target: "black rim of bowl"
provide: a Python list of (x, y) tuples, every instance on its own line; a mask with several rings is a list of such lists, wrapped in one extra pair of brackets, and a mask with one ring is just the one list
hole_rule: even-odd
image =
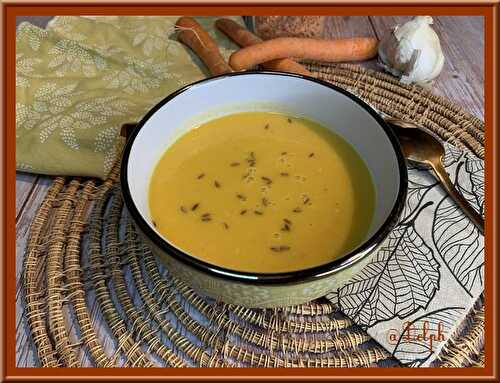
[[(340, 271), (359, 261), (380, 245), (394, 227), (401, 213), (407, 192), (408, 183), (406, 163), (397, 138), (392, 130), (384, 120), (366, 103), (346, 90), (322, 80), (308, 76), (276, 71), (246, 71), (244, 72), (234, 72), (211, 77), (187, 85), (164, 98), (145, 115), (133, 130), (127, 140), (122, 156), (120, 176), (121, 186), (124, 201), (129, 213), (142, 232), (157, 246), (176, 260), (197, 270), (212, 276), (248, 284), (289, 284), (306, 282), (314, 279), (323, 278)], [(148, 120), (163, 106), (177, 96), (200, 84), (235, 76), (251, 76), (253, 75), (265, 75), (300, 78), (307, 81), (311, 81), (329, 88), (346, 96), (358, 104), (374, 118), (382, 128), (389, 139), (396, 154), (399, 169), (400, 183), (397, 198), (389, 215), (385, 221), (373, 235), (352, 251), (331, 262), (310, 268), (301, 270), (277, 273), (256, 273), (233, 270), (211, 264), (186, 253), (172, 245), (154, 231), (138, 210), (131, 195), (128, 183), (128, 160), (136, 137)]]

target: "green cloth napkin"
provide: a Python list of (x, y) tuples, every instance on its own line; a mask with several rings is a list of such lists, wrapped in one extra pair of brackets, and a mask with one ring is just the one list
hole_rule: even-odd
[[(126, 16), (71, 17), (55, 17), (45, 30), (24, 22), (18, 27), (16, 46), (16, 164), (18, 170), (55, 175), (91, 176), (105, 179), (120, 154), (123, 140), (119, 135), (122, 123), (137, 121), (153, 106), (164, 97), (186, 84), (206, 77), (208, 73), (201, 61), (186, 47), (175, 39), (174, 25), (179, 16)], [(223, 55), (227, 57), (237, 47), (213, 27), (216, 17), (196, 17), (197, 21), (214, 37), (221, 49)], [(244, 23), (241, 17), (232, 17), (238, 22)]]

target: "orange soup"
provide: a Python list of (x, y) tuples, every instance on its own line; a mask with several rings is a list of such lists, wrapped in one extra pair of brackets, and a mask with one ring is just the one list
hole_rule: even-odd
[(365, 238), (369, 229), (374, 211), (375, 191), (368, 169), (353, 147), (343, 139), (317, 123), (306, 119), (268, 112), (247, 112), (225, 116), (203, 124), (185, 134), (169, 147), (158, 163), (152, 175), (149, 194), (150, 213), (157, 230), (171, 243), (190, 255), (219, 266), (235, 270), (262, 273), (276, 273), (309, 268), (329, 262), (356, 248)]

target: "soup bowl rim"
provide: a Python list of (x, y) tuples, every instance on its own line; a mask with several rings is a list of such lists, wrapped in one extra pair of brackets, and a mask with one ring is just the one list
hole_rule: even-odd
[[(233, 72), (206, 78), (189, 84), (168, 95), (149, 110), (132, 131), (128, 137), (122, 155), (120, 173), (120, 182), (124, 203), (132, 219), (147, 238), (163, 251), (179, 262), (211, 276), (243, 283), (261, 285), (278, 285), (302, 283), (330, 276), (339, 272), (358, 262), (377, 248), (386, 238), (394, 227), (403, 209), (408, 186), (408, 177), (406, 163), (396, 135), (379, 114), (368, 104), (352, 93), (328, 82), (310, 76), (274, 71), (246, 71), (242, 72)], [(199, 259), (176, 247), (164, 239), (151, 228), (146, 218), (141, 214), (134, 201), (129, 187), (128, 166), (131, 149), (138, 134), (152, 116), (162, 107), (177, 96), (198, 86), (213, 81), (222, 80), (227, 77), (242, 76), (252, 76), (254, 75), (264, 75), (292, 77), (314, 82), (339, 93), (349, 98), (360, 106), (374, 118), (388, 138), (394, 150), (398, 167), (400, 181), (398, 193), (390, 212), (386, 219), (370, 237), (364, 241), (354, 250), (330, 262), (309, 268), (277, 273), (258, 273), (234, 270), (222, 267)]]

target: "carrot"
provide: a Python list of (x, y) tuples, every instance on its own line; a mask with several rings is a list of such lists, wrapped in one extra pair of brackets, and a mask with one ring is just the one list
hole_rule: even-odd
[(216, 75), (231, 72), (232, 70), (225, 61), (219, 50), (217, 45), (207, 32), (200, 26), (200, 24), (190, 17), (181, 17), (176, 21), (176, 26), (179, 31), (177, 35), (179, 40), (180, 41), (188, 46), (198, 55), (208, 68), (211, 74)]
[(273, 60), (266, 62), (262, 64), (265, 69), (288, 72), (306, 75), (311, 76), (315, 76), (302, 65), (290, 59), (276, 59), (278, 60)]
[[(245, 47), (257, 44), (262, 43), (262, 39), (261, 39), (231, 19), (221, 18), (215, 22), (216, 27), (240, 46)], [(283, 58), (262, 63), (264, 68), (273, 70), (290, 72), (312, 76), (313, 74), (303, 66), (288, 58)]]
[(216, 20), (215, 24), (218, 29), (224, 33), (230, 38), (237, 44), (244, 47), (256, 44), (262, 42), (262, 39), (261, 39), (236, 22), (230, 19), (225, 18), (221, 18)]
[(361, 37), (330, 40), (326, 40), (306, 38), (283, 37), (269, 40), (240, 49), (232, 54), (229, 61), (229, 65), (235, 70), (240, 70), (247, 69), (259, 64), (272, 60), (289, 57), (303, 58), (305, 59), (329, 62), (356, 61), (360, 61), (372, 58), (377, 55), (377, 39), (373, 38), (365, 38)]

